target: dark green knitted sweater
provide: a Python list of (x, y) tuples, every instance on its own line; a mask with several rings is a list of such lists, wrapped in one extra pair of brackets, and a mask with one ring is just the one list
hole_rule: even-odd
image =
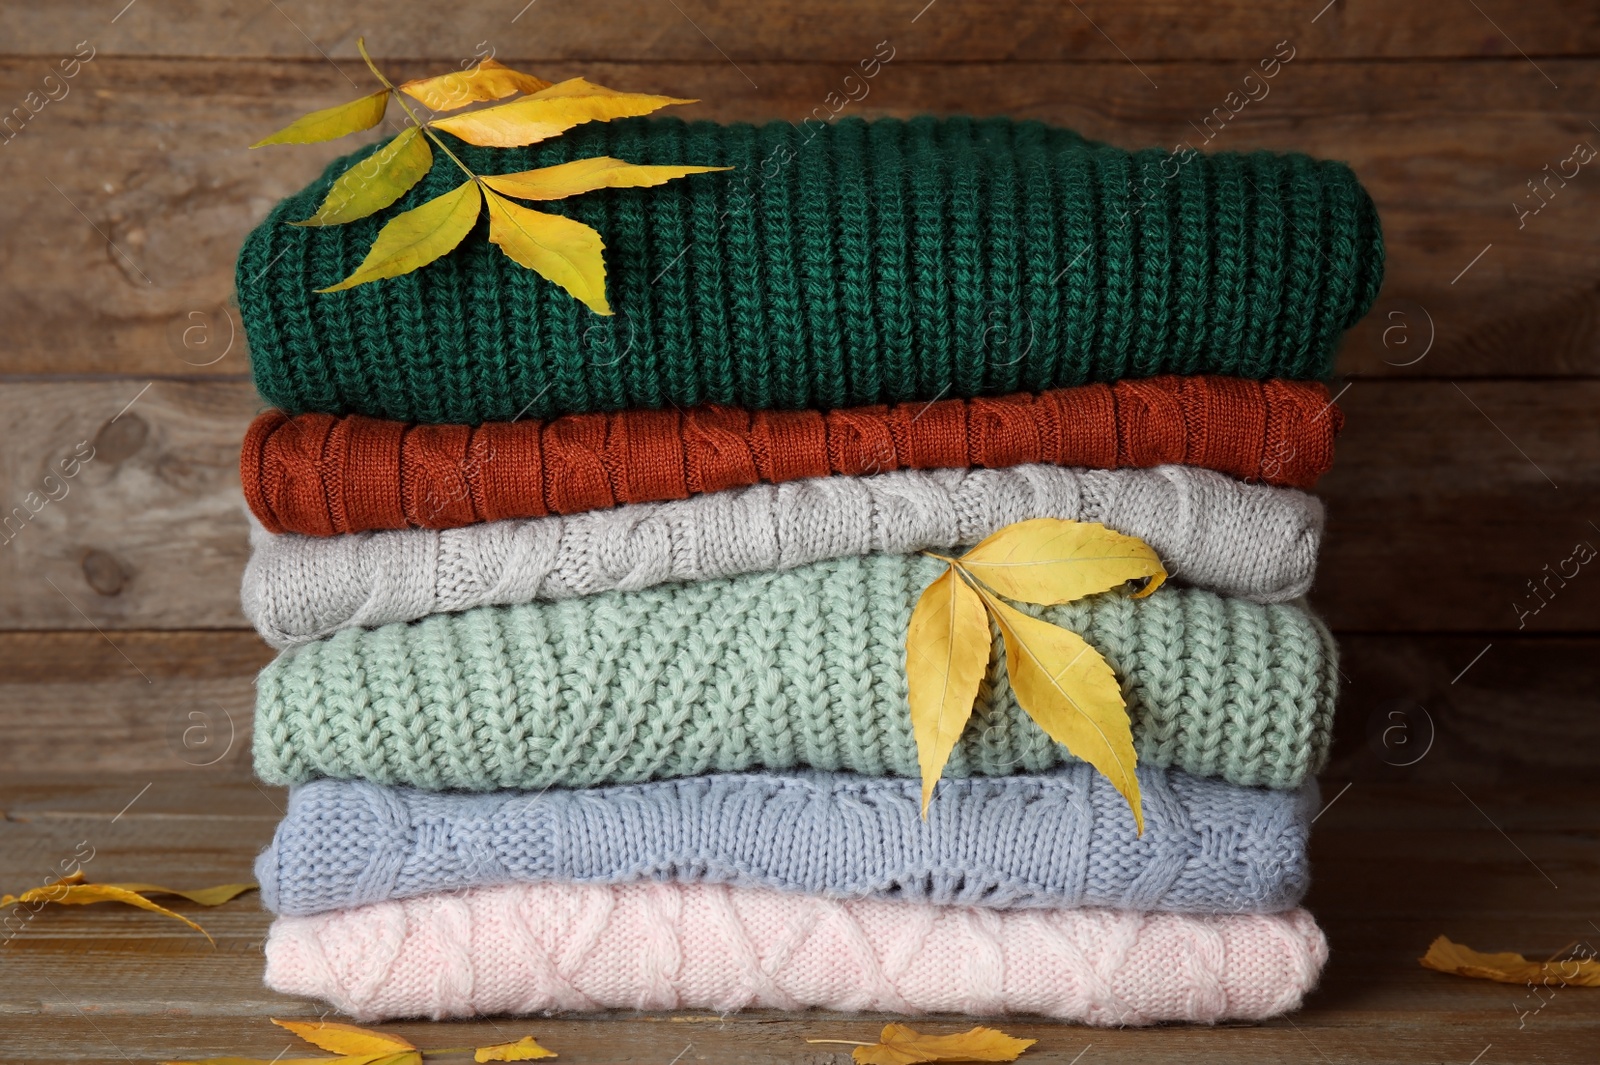
[(258, 389), (267, 401), (292, 412), (356, 413), (410, 421), (458, 423), (712, 402), (751, 408), (820, 408), (1017, 392), (1171, 372), (1307, 379), (1329, 376), (1340, 333), (1360, 318), (1378, 291), (1384, 255), (1373, 203), (1346, 166), (1298, 155), (1130, 153), (1031, 121), (928, 119), (839, 122), (819, 129), (640, 119), (585, 125), (533, 148), (504, 150), (450, 144), (477, 173), (507, 173), (605, 153), (638, 163), (736, 166), (654, 188), (606, 190), (539, 207), (575, 216), (603, 234), (612, 317), (601, 317), (489, 244), (485, 219), (451, 255), (408, 275), (322, 296), (313, 292), (351, 273), (388, 219), (460, 184), (460, 172), (445, 160), (392, 208), (350, 225), (303, 229), (287, 223), (311, 216), (334, 178), (377, 146), (333, 163), (319, 181), (281, 203), (244, 242), (236, 279)]

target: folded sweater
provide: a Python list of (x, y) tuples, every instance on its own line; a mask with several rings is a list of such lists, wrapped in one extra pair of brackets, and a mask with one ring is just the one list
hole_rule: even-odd
[[(915, 778), (919, 774), (907, 703), (904, 641), (912, 606), (944, 565), (925, 556), (873, 555), (810, 564), (796, 569), (519, 606), (482, 608), (369, 630), (350, 629), (283, 653), (258, 676), (254, 753), (257, 772), (267, 782), (286, 785), (324, 776), (441, 790), (589, 786), (761, 768), (806, 767)], [(1122, 681), (1139, 761), (1247, 785), (1296, 788), (1319, 768), (1326, 754), (1337, 678), (1332, 639), (1319, 621), (1297, 604), (1264, 605), (1166, 585), (1144, 600), (1108, 593), (1057, 607), (1028, 609), (1081, 634), (1105, 656)], [(1072, 758), (1018, 708), (996, 641), (972, 717), (945, 770), (952, 777), (1040, 772)]]
[(832, 411), (756, 412), (719, 408), (567, 416), (548, 423), (513, 421), (479, 426), (415, 425), (312, 413), (293, 418), (273, 410), (252, 421), (241, 449), (240, 467), (243, 492), (253, 513), (268, 530), (321, 536), (411, 526), (451, 528), (483, 521), (574, 513), (622, 504), (669, 500), (762, 482), (776, 483), (835, 474), (868, 475), (904, 468), (1008, 467), (1030, 463), (1107, 468), (1180, 464), (1213, 469), (1243, 479), (1306, 488), (1328, 468), (1342, 418), (1320, 384), (1201, 377), (1170, 377), (999, 398)]
[(443, 259), (401, 277), (318, 295), (356, 268), (387, 221), (459, 185), (461, 173), (445, 159), (388, 210), (344, 226), (301, 227), (339, 175), (380, 148), (375, 144), (332, 164), (318, 181), (283, 202), (245, 240), (237, 266), (239, 300), (257, 386), (266, 401), (293, 412), (357, 413), (405, 421), (470, 424), (525, 416), (719, 403), (753, 409), (821, 408), (1011, 393), (1174, 372), (1310, 379), (1329, 376), (1341, 332), (1359, 320), (1379, 289), (1384, 253), (1372, 201), (1346, 166), (1296, 155), (1132, 153), (1034, 122), (956, 117), (753, 127), (655, 118), (586, 124), (526, 149), (483, 149), (444, 139), (479, 174), (507, 173), (605, 154), (637, 163), (734, 166), (652, 188), (604, 190), (539, 206), (596, 227), (604, 240), (610, 317), (597, 316), (554, 284), (515, 264), (478, 229)]
[(635, 504), (573, 515), (482, 523), (449, 530), (405, 529), (326, 537), (270, 533), (252, 522), (252, 550), (241, 588), (244, 612), (266, 641), (279, 649), (307, 642), (348, 626), (370, 627), (486, 605), (504, 605), (794, 567), (813, 561), (875, 552), (906, 553), (970, 545), (1010, 523), (1043, 516), (1095, 522), (1145, 540), (1161, 555), (1168, 571), (1187, 583), (1264, 602), (1283, 601), (1304, 594), (1312, 582), (1323, 525), (1323, 508), (1314, 496), (1247, 483), (1193, 467), (1099, 471), (1029, 464), (1002, 470), (899, 471), (872, 476), (821, 478), (717, 492), (664, 503)]
[(1203, 916), (1086, 909), (997, 911), (871, 900), (845, 901), (708, 884), (576, 885), (545, 883), (480, 888), (273, 921), (265, 946), (267, 986), (278, 992), (319, 998), (365, 1022), (404, 1017), (446, 1018), (609, 1009), (728, 1011), (759, 1008), (982, 1014), (1032, 1013), (1101, 1026), (1264, 1019), (1297, 1008), (1327, 959), (1326, 941), (1308, 913)]
[(1085, 907), (1196, 913), (1272, 913), (1297, 905), (1310, 882), (1305, 840), (1318, 795), (1314, 782), (1294, 791), (1246, 788), (1150, 767), (1138, 769), (1146, 821), (1139, 837), (1127, 804), (1103, 775), (1080, 763), (1040, 775), (943, 782), (923, 821), (918, 781), (832, 773), (724, 774), (594, 789), (442, 794), (349, 781), (319, 780), (292, 790), (287, 816), (254, 866), (264, 906), (278, 913), (302, 915), (436, 892), (514, 882), (626, 883), (647, 880), (724, 883), (841, 898), (866, 897), (1001, 909)]

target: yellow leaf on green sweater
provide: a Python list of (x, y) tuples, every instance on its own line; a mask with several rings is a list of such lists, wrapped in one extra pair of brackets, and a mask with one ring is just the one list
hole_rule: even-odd
[(395, 217), (384, 226), (364, 260), (351, 275), (335, 285), (317, 291), (327, 293), (348, 289), (361, 284), (405, 274), (437, 259), (454, 249), (474, 226), (483, 203), (477, 181), (469, 180), (457, 188)]
[(384, 117), (389, 93), (384, 89), (351, 102), (308, 114), (281, 130), (250, 146), (253, 148), (276, 144), (309, 144), (335, 139), (376, 126)]
[(973, 710), (974, 702), (990, 656), (991, 632), (979, 594), (950, 567), (924, 590), (911, 614), (906, 639), (908, 698), (922, 781), (921, 807), (924, 819), (938, 779)]
[(555, 200), (603, 188), (642, 187), (658, 185), (687, 175), (733, 169), (729, 167), (638, 165), (605, 156), (599, 156), (517, 173), (481, 177), (484, 183), (497, 191), (516, 198), (534, 200)]
[[(979, 1026), (962, 1033), (946, 1035), (927, 1035), (902, 1024), (891, 1023), (882, 1028), (878, 1044), (857, 1044), (852, 1056), (857, 1065), (917, 1065), (934, 1062), (1013, 1062), (1037, 1040), (1015, 1038), (995, 1029)], [(855, 1043), (848, 1040), (808, 1039), (807, 1043)]]
[(1015, 600), (1045, 605), (1065, 603), (1118, 587), (1131, 580), (1147, 580), (1137, 597), (1147, 596), (1163, 583), (1167, 575), (1158, 554), (1140, 539), (1110, 530), (1099, 524), (1051, 518), (1039, 518), (1010, 524), (989, 536), (958, 558), (961, 566), (999, 594)]
[(473, 1059), (479, 1063), (494, 1061), (521, 1061), (554, 1058), (558, 1055), (537, 1043), (532, 1036), (524, 1036), (519, 1041), (476, 1048)]
[(1022, 613), (980, 587), (983, 602), (998, 625), (1005, 648), (1009, 681), (1018, 703), (1047, 735), (1104, 774), (1129, 803), (1139, 835), (1143, 830), (1141, 794), (1135, 773), (1136, 755), (1131, 734), (1131, 724), (1115, 673), (1099, 652), (1076, 633)]
[(1444, 936), (1438, 936), (1419, 961), (1424, 967), (1445, 973), (1512, 984), (1535, 984), (1541, 986), (1573, 986), (1600, 987), (1600, 963), (1592, 948), (1585, 948), (1585, 956), (1539, 962), (1531, 961), (1520, 954), (1511, 952), (1482, 953), (1453, 942)]
[(408, 126), (381, 150), (351, 167), (335, 181), (315, 215), (293, 225), (318, 226), (343, 224), (372, 214), (393, 204), (420, 180), (432, 166), (432, 152), (418, 127)]
[(449, 111), (477, 102), (497, 100), (519, 93), (533, 94), (549, 87), (553, 84), (538, 77), (514, 70), (491, 58), (485, 58), (472, 69), (404, 82), (397, 87), (435, 112)]
[(605, 268), (602, 253), (604, 245), (600, 234), (593, 228), (569, 218), (525, 208), (490, 191), (487, 195), (490, 223), (490, 239), (512, 259), (558, 285), (601, 315), (612, 315), (605, 295)]
[(646, 94), (622, 93), (575, 78), (508, 103), (435, 120), (430, 125), (478, 146), (503, 147), (523, 146), (553, 137), (579, 124), (645, 115), (667, 106), (697, 102), (693, 100)]
[(389, 1055), (397, 1052), (414, 1051), (416, 1046), (401, 1037), (342, 1023), (321, 1021), (315, 1022), (284, 1021), (273, 1018), (272, 1023), (288, 1030), (302, 1039), (324, 1050), (345, 1055)]

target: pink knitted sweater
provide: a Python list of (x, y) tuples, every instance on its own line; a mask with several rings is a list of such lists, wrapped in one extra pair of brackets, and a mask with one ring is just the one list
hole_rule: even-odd
[(1322, 934), (1304, 909), (1273, 915), (1193, 916), (1101, 910), (992, 911), (884, 901), (847, 901), (703, 884), (572, 885), (546, 882), (430, 895), (274, 922), (266, 944), (266, 983), (281, 992), (322, 998), (363, 1021), (418, 1016), (436, 1018), (613, 1008), (656, 1009), (826, 1008), (844, 1011), (1034, 1013), (1101, 1026), (1261, 1019), (1295, 1009), (1316, 980), (1328, 952)]

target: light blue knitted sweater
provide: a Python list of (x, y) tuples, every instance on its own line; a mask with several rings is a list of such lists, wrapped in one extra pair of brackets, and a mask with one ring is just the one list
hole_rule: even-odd
[(1294, 792), (1247, 788), (1143, 766), (1139, 769), (1147, 831), (1138, 838), (1126, 804), (1104, 777), (1080, 763), (1044, 775), (944, 781), (922, 822), (918, 781), (837, 773), (729, 774), (582, 790), (451, 795), (328, 779), (293, 789), (287, 818), (255, 865), (264, 904), (279, 913), (301, 915), (432, 892), (511, 882), (551, 880), (612, 884), (649, 879), (716, 882), (837, 897), (870, 897), (995, 908), (1103, 907), (1197, 913), (1269, 913), (1295, 907), (1308, 887), (1307, 832), (1318, 794), (1314, 781)]

